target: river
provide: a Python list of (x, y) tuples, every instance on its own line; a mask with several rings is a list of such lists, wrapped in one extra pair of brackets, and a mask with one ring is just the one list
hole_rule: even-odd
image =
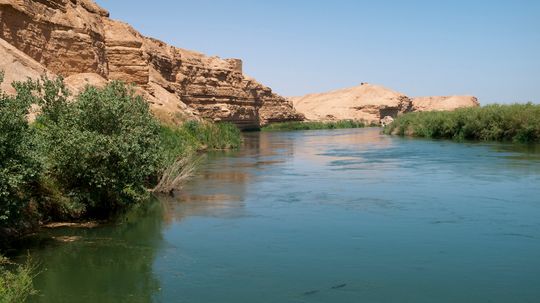
[(203, 158), (195, 175), (175, 197), (161, 198), (128, 215), (120, 223), (91, 229), (57, 229), (43, 232), (41, 240), (27, 252), (40, 266), (41, 273), (35, 280), (40, 294), (30, 302), (206, 302), (234, 303), (249, 302), (427, 302), (540, 302), (540, 147), (493, 143), (462, 143), (381, 136), (379, 128), (367, 129), (262, 133), (245, 133), (245, 147), (238, 151), (226, 153), (210, 153)]

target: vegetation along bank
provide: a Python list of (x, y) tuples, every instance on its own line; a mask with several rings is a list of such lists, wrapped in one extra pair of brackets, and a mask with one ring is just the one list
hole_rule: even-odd
[(317, 122), (291, 122), (275, 123), (265, 126), (260, 130), (265, 131), (286, 131), (309, 130), (335, 129), (356, 128), (362, 128), (368, 126), (364, 121), (348, 120), (339, 120), (341, 121)]
[(449, 111), (418, 112), (405, 114), (396, 118), (394, 122), (384, 128), (384, 132), (388, 134), (419, 137), (464, 140), (499, 141), (510, 141), (523, 143), (540, 142), (540, 105), (530, 103), (524, 104), (500, 105), (496, 104), (475, 108), (466, 108)]
[[(108, 220), (130, 207), (148, 201), (152, 192), (172, 191), (176, 188), (191, 169), (194, 156), (200, 150), (237, 148), (241, 142), (241, 132), (232, 124), (215, 124), (204, 121), (189, 121), (179, 126), (161, 125), (151, 112), (148, 104), (142, 97), (135, 95), (132, 88), (120, 82), (111, 82), (103, 88), (88, 87), (77, 96), (71, 96), (60, 78), (52, 80), (43, 77), (40, 81), (13, 82), (17, 94), (9, 95), (0, 90), (0, 249), (9, 247), (11, 240), (16, 239), (44, 223), (56, 221)], [(0, 302), (22, 302), (25, 296), (31, 294), (32, 265), (16, 266), (0, 255)], [(0, 82), (4, 78), (0, 72)]]

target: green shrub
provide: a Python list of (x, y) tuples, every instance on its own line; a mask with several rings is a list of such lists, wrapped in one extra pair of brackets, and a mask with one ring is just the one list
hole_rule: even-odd
[(15, 266), (9, 263), (5, 258), (0, 255), (0, 303), (16, 303), (25, 302), (29, 296), (36, 294), (36, 292), (33, 287), (33, 280), (35, 273), (35, 269), (30, 259), (23, 265)]
[[(149, 197), (148, 189), (159, 183), (164, 187), (171, 188), (192, 171), (192, 155), (201, 150), (215, 150), (237, 148), (241, 143), (241, 135), (238, 128), (229, 123), (217, 124), (193, 121), (177, 127), (160, 126), (149, 110), (148, 103), (121, 82), (112, 82), (102, 89), (88, 87), (78, 96), (72, 99), (61, 78), (51, 80), (43, 77), (40, 81), (29, 81), (13, 83), (17, 93), (13, 98), (0, 91), (0, 232), (3, 226), (18, 228), (12, 223), (28, 220), (29, 216), (23, 217), (26, 209), (41, 216), (41, 220), (67, 220), (85, 217), (105, 218), (128, 205), (145, 200)], [(34, 104), (40, 105), (40, 113), (33, 124), (28, 124), (29, 107)], [(37, 209), (28, 205), (30, 200), (37, 201)]]
[(67, 102), (67, 91), (61, 81), (45, 80), (42, 87), (43, 97), (41, 98), (42, 114), (38, 117), (36, 126), (46, 169), (47, 176), (57, 181), (63, 192), (75, 202), (83, 205), (96, 216), (106, 216), (115, 210), (148, 197), (145, 185), (160, 169), (161, 159), (159, 129), (159, 125), (150, 112), (148, 104), (140, 96), (135, 96), (133, 90), (120, 82), (112, 82), (102, 89), (88, 87), (71, 102)]
[(441, 138), (463, 140), (499, 141), (530, 142), (540, 142), (540, 105), (529, 103), (525, 104), (501, 105), (495, 104), (477, 108), (464, 108), (449, 112), (427, 112), (409, 113), (399, 117), (384, 129), (385, 134), (407, 135), (430, 138)]
[(286, 131), (309, 130), (334, 129), (357, 128), (361, 128), (366, 127), (366, 123), (362, 121), (348, 120), (339, 120), (341, 121), (321, 122), (300, 122), (296, 121), (292, 122), (274, 123), (266, 126), (262, 128), (262, 131)]
[[(21, 85), (16, 85), (17, 95), (12, 97), (7, 95), (0, 89), (0, 229), (4, 226), (14, 227), (19, 221), (28, 204), (31, 184), (37, 180), (41, 169), (35, 154), (35, 147), (33, 133), (27, 121), (27, 117), (32, 100), (31, 88)], [(0, 73), (0, 84), (4, 75)]]

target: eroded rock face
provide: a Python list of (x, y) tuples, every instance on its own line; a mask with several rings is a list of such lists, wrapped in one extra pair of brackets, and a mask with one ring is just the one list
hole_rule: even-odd
[(5, 77), (3, 83), (0, 84), (1, 89), (9, 94), (13, 94), (16, 92), (11, 85), (12, 82), (17, 81), (25, 81), (28, 77), (36, 79), (39, 79), (41, 75), (47, 75), (48, 73), (47, 69), (41, 64), (17, 49), (2, 39), (0, 39), (0, 68), (4, 73)]
[(294, 104), (295, 109), (304, 114), (307, 119), (317, 121), (340, 120), (362, 120), (372, 124), (382, 124), (389, 123), (391, 119), (396, 117), (401, 114), (416, 111), (432, 111), (453, 110), (464, 107), (476, 107), (480, 105), (476, 97), (468, 96), (434, 97), (409, 98), (405, 95), (380, 86), (363, 83), (359, 86), (324, 93), (307, 95), (303, 97), (290, 98)]
[(200, 115), (215, 121), (230, 121), (243, 128), (257, 128), (269, 122), (278, 122), (304, 119), (285, 98), (273, 93), (271, 89), (244, 75), (242, 71), (242, 61), (237, 59), (222, 59), (170, 46), (160, 41), (143, 36), (127, 24), (107, 18), (109, 13), (90, 0), (0, 0), (0, 37), (52, 73), (66, 77), (75, 82), (80, 82), (85, 79), (100, 82), (99, 77), (105, 80), (120, 80), (137, 85), (139, 92), (147, 97), (158, 116), (167, 121), (177, 122), (188, 116)]
[(359, 86), (317, 94), (312, 94), (297, 98), (291, 98), (296, 109), (305, 115), (307, 119), (317, 121), (346, 120), (362, 120), (372, 124), (379, 124), (382, 119), (387, 116), (396, 117), (397, 115), (411, 111), (412, 107), (412, 102), (410, 98), (398, 92), (380, 86), (364, 83)]

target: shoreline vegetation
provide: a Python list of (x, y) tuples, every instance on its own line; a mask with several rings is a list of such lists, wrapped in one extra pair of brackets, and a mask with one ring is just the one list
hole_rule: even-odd
[(362, 121), (350, 120), (342, 120), (338, 121), (318, 122), (309, 121), (305, 122), (289, 122), (273, 123), (263, 127), (261, 131), (267, 132), (276, 131), (288, 131), (311, 130), (338, 129), (355, 128), (362, 128), (371, 126)]
[(408, 113), (398, 117), (390, 124), (383, 129), (385, 134), (394, 135), (441, 139), (488, 141), (509, 141), (519, 143), (529, 143), (540, 142), (540, 105), (528, 103), (505, 105), (496, 104), (473, 108), (464, 108), (453, 111), (425, 112)]
[(28, 258), (25, 264), (21, 265), (12, 264), (8, 259), (0, 255), (0, 303), (12, 303), (25, 302), (28, 297), (37, 294), (33, 286), (33, 279), (36, 274), (36, 269), (30, 258)]
[(162, 148), (163, 148), (164, 168), (155, 187), (151, 191), (155, 193), (170, 194), (175, 190), (180, 188), (181, 184), (189, 178), (194, 170), (198, 162), (197, 153), (204, 151), (231, 150), (239, 148), (242, 142), (241, 132), (236, 126), (230, 123), (216, 123), (192, 121), (188, 121), (179, 126), (174, 126), (161, 125), (160, 136)]
[[(163, 125), (152, 115), (148, 102), (135, 94), (133, 88), (121, 82), (113, 81), (103, 88), (87, 87), (78, 96), (72, 96), (60, 78), (52, 80), (42, 76), (41, 81), (14, 82), (15, 95), (9, 95), (0, 90), (0, 250), (9, 248), (15, 240), (45, 224), (55, 222), (110, 221), (134, 206), (143, 204), (151, 199), (151, 194), (169, 193), (177, 189), (193, 169), (197, 153), (207, 150), (221, 150), (238, 148), (242, 141), (240, 130), (232, 124), (216, 124), (205, 121), (188, 121), (179, 126)], [(32, 280), (35, 269), (30, 260), (26, 265), (14, 265), (0, 255), (0, 303), (20, 302), (33, 293)], [(37, 105), (40, 112), (32, 112)], [(0, 84), (4, 74), (0, 71)]]
[[(159, 181), (167, 174), (175, 179), (174, 173), (186, 175), (183, 170), (196, 158), (197, 153), (208, 150), (224, 150), (238, 148), (242, 141), (240, 130), (232, 124), (226, 123), (217, 124), (205, 121), (187, 121), (177, 126), (160, 124), (151, 112), (148, 103), (141, 97), (136, 95), (131, 87), (121, 82), (112, 82), (102, 89), (89, 86), (77, 96), (71, 96), (60, 77), (53, 80), (43, 78), (39, 81), (29, 80), (12, 84), (16, 91), (13, 97), (0, 91), (0, 231), (1, 238), (0, 248), (5, 245), (6, 236), (17, 235), (38, 225), (57, 221), (106, 220), (130, 206), (147, 200), (152, 192), (159, 193)], [(39, 112), (32, 112), (32, 106), (40, 106)]]

